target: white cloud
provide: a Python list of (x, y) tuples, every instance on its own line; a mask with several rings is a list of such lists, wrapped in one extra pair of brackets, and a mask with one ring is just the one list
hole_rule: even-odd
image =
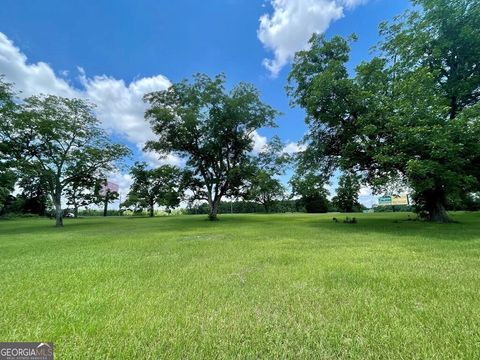
[(359, 201), (360, 203), (368, 208), (374, 207), (372, 206), (377, 204), (377, 196), (374, 195), (373, 190), (371, 187), (367, 186), (363, 186), (360, 188), (359, 195)]
[[(149, 124), (144, 118), (144, 113), (147, 107), (143, 100), (143, 95), (149, 92), (163, 90), (169, 87), (171, 83), (167, 78), (161, 75), (136, 79), (127, 85), (124, 80), (105, 75), (89, 77), (81, 67), (78, 67), (81, 89), (72, 86), (61, 76), (67, 76), (68, 72), (62, 71), (57, 75), (50, 65), (43, 62), (29, 63), (27, 57), (13, 43), (7, 36), (0, 32), (0, 74), (6, 75), (6, 80), (15, 84), (16, 90), (21, 91), (23, 96), (29, 96), (34, 94), (45, 93), (69, 97), (75, 97), (88, 99), (96, 105), (96, 113), (104, 128), (110, 132), (121, 136), (135, 145), (142, 153), (142, 159), (152, 166), (159, 166), (166, 164), (181, 166), (185, 163), (177, 156), (170, 154), (162, 157), (154, 152), (143, 152), (144, 143), (151, 139), (155, 139)], [(256, 131), (252, 135), (254, 142), (254, 153), (260, 152), (267, 143), (267, 137), (259, 135)]]
[(133, 182), (133, 177), (129, 174), (125, 174), (118, 172), (116, 172), (109, 175), (109, 181), (113, 182), (119, 186), (119, 191), (118, 191), (120, 196), (118, 201), (115, 202), (118, 206), (121, 200), (122, 203), (126, 198), (130, 187)]
[(85, 89), (83, 95), (97, 105), (97, 115), (107, 129), (111, 130), (126, 137), (130, 142), (143, 145), (146, 141), (155, 138), (148, 123), (144, 118), (144, 113), (147, 107), (143, 100), (143, 95), (149, 92), (167, 89), (170, 85), (170, 81), (161, 75), (136, 80), (127, 85), (123, 80), (116, 79), (105, 75), (91, 78), (87, 78), (85, 74), (81, 73), (80, 80)]
[(261, 152), (267, 144), (267, 139), (266, 137), (261, 135), (256, 131), (254, 131), (251, 135), (252, 138), (254, 142), (253, 152), (257, 154)]
[(305, 145), (294, 142), (290, 142), (284, 147), (283, 151), (284, 153), (292, 155), (300, 152), (305, 151), (306, 147)]
[(33, 64), (27, 64), (27, 58), (13, 43), (6, 35), (0, 32), (0, 74), (4, 74), (9, 82), (15, 83), (16, 89), (22, 92), (22, 96), (28, 96), (40, 93), (46, 93), (69, 97), (74, 97), (77, 93), (65, 80), (58, 78), (48, 63), (40, 62)]
[(277, 76), (280, 71), (293, 57), (296, 52), (307, 47), (310, 36), (314, 33), (323, 33), (327, 30), (331, 23), (343, 17), (346, 9), (351, 9), (368, 0), (269, 0), (273, 9), (273, 14), (264, 14), (260, 19), (260, 25), (257, 34), (259, 39), (267, 49), (272, 50), (274, 54), (274, 59), (264, 59), (263, 63), (273, 76)]
[[(127, 84), (122, 80), (105, 75), (88, 78), (83, 69), (79, 67), (79, 78), (83, 88), (79, 89), (74, 87), (61, 77), (67, 74), (62, 70), (58, 76), (49, 64), (43, 62), (29, 63), (26, 55), (21, 52), (6, 35), (0, 32), (0, 74), (4, 74), (8, 82), (14, 83), (17, 91), (21, 91), (21, 96), (28, 96), (41, 93), (89, 99), (97, 106), (96, 113), (104, 128), (111, 132), (121, 136), (141, 149), (146, 141), (154, 138), (149, 123), (143, 118), (146, 105), (142, 100), (144, 93), (166, 89), (170, 84), (169, 80), (161, 75), (150, 77), (139, 78)], [(164, 162), (179, 163), (179, 159), (170, 154)], [(144, 153), (144, 159), (151, 162), (153, 155)]]
[(175, 155), (169, 154), (162, 156), (155, 152), (151, 151), (144, 151), (143, 154), (144, 159), (150, 166), (155, 167), (161, 166), (166, 164), (181, 167), (183, 166), (185, 162), (179, 157)]
[(359, 195), (360, 196), (371, 196), (373, 195), (373, 191), (371, 187), (367, 186), (363, 186), (360, 188)]

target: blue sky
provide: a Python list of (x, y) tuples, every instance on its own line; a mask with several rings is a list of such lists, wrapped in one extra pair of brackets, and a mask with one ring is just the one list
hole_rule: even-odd
[[(100, 119), (116, 138), (137, 150), (148, 135), (141, 118), (142, 105), (139, 101), (142, 92), (167, 87), (168, 81), (175, 82), (198, 72), (203, 72), (213, 75), (223, 71), (227, 76), (229, 84), (245, 81), (255, 84), (261, 92), (263, 100), (285, 114), (278, 119), (278, 129), (261, 129), (257, 140), (260, 144), (275, 133), (292, 146), (306, 132), (301, 109), (290, 109), (284, 88), (290, 65), (289, 60), (293, 52), (303, 47), (312, 32), (326, 32), (327, 36), (357, 34), (360, 40), (352, 47), (351, 67), (370, 57), (370, 49), (378, 40), (378, 23), (401, 13), (410, 5), (407, 0), (275, 0), (271, 1), (221, 0), (202, 1), (194, 0), (175, 1), (153, 0), (107, 0), (59, 1), (3, 0), (0, 17), (0, 71), (26, 95), (37, 92), (49, 92), (71, 96), (88, 97), (99, 104)], [(135, 156), (155, 161), (153, 154), (146, 156), (137, 151)], [(126, 176), (118, 181), (129, 181)]]

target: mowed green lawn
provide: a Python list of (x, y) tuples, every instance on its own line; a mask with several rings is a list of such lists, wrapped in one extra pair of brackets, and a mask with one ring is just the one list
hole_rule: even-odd
[(164, 218), (90, 218), (66, 221), (65, 229), (56, 229), (48, 219), (0, 220), (0, 341), (51, 341), (55, 342), (57, 359), (157, 359), (161, 358), (204, 359), (216, 358), (369, 359), (480, 359), (480, 214), (456, 213), (454, 224), (430, 224), (407, 220), (407, 214), (358, 214), (359, 224), (334, 223), (331, 215), (223, 215), (220, 222), (210, 223), (202, 216), (183, 216)]

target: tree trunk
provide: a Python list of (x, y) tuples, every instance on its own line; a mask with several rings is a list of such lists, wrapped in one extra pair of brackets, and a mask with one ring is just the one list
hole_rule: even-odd
[(433, 222), (444, 223), (451, 221), (445, 208), (446, 200), (445, 192), (441, 189), (435, 189), (428, 192), (425, 197), (425, 209), (428, 214), (428, 220)]
[(149, 215), (150, 217), (154, 217), (154, 204), (152, 203), (150, 203), (149, 210)]
[(451, 99), (450, 112), (450, 120), (452, 120), (456, 118), (457, 113), (458, 109), (457, 98), (454, 96), (453, 95)]
[(76, 204), (74, 207), (74, 218), (78, 218), (78, 207)]
[(61, 198), (60, 196), (56, 196), (55, 199), (55, 209), (56, 227), (63, 227), (63, 215), (61, 205)]
[(105, 196), (104, 205), (104, 211), (103, 216), (105, 217), (107, 216), (109, 195), (109, 191), (107, 191)]
[(442, 201), (437, 201), (432, 204), (431, 205), (429, 211), (429, 220), (434, 222), (443, 223), (450, 222), (451, 220), (449, 217), (444, 205)]
[(216, 199), (210, 207), (210, 211), (208, 217), (210, 221), (215, 221), (219, 219), (217, 217), (219, 204), (220, 201)]

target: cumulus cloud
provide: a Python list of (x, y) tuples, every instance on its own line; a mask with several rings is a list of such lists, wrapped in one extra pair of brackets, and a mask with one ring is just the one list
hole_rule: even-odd
[(185, 165), (185, 161), (177, 156), (172, 154), (169, 154), (161, 155), (155, 152), (151, 151), (144, 151), (143, 154), (144, 160), (148, 162), (152, 167), (156, 167), (161, 166), (166, 164), (181, 167)]
[[(40, 93), (56, 95), (66, 97), (74, 97), (88, 99), (96, 105), (96, 114), (103, 127), (111, 133), (118, 135), (134, 145), (141, 151), (146, 141), (155, 138), (148, 123), (144, 119), (146, 105), (143, 101), (143, 95), (149, 92), (163, 90), (170, 86), (169, 80), (161, 75), (139, 78), (127, 84), (124, 80), (118, 79), (105, 75), (89, 78), (83, 69), (79, 67), (79, 78), (82, 88), (77, 88), (63, 78), (69, 76), (68, 72), (62, 71), (56, 74), (50, 65), (44, 62), (29, 63), (26, 55), (4, 34), (0, 32), (0, 74), (4, 74), (7, 81), (15, 84), (15, 89), (21, 92), (20, 96), (25, 97)], [(109, 174), (109, 180), (119, 185), (120, 199), (111, 204), (110, 208), (118, 208), (121, 200), (125, 200), (132, 182), (131, 175), (119, 172)], [(151, 152), (142, 152), (142, 158), (152, 166), (159, 166), (165, 164), (181, 165), (182, 161), (176, 156), (169, 154), (161, 158), (158, 154)]]
[(260, 25), (257, 34), (258, 38), (267, 49), (273, 51), (274, 55), (273, 59), (264, 59), (263, 64), (270, 72), (273, 77), (277, 76), (280, 71), (293, 57), (296, 52), (307, 47), (310, 36), (314, 33), (324, 33), (329, 27), (331, 23), (343, 17), (346, 9), (351, 9), (368, 0), (271, 0), (270, 2), (274, 13), (264, 15), (260, 17)]
[(283, 148), (284, 153), (292, 155), (300, 152), (305, 151), (306, 147), (304, 144), (300, 144), (295, 142), (290, 142)]
[[(155, 138), (148, 123), (143, 117), (147, 106), (143, 101), (143, 95), (149, 92), (167, 89), (172, 83), (163, 75), (139, 78), (129, 83), (106, 75), (89, 77), (80, 66), (78, 69), (81, 88), (76, 88), (64, 79), (68, 74), (63, 71), (57, 75), (50, 65), (43, 62), (29, 63), (26, 56), (7, 36), (0, 32), (0, 74), (5, 74), (6, 80), (15, 84), (16, 90), (21, 91), (22, 96), (28, 96), (41, 93), (89, 99), (96, 105), (96, 113), (104, 128), (114, 134), (119, 135), (131, 143), (135, 144), (138, 150), (142, 152), (142, 160), (147, 161), (152, 167), (167, 164), (182, 166), (184, 162), (179, 157), (172, 154), (161, 156), (154, 152), (143, 152), (143, 147), (146, 141)], [(252, 135), (254, 142), (254, 153), (260, 152), (267, 143), (267, 138), (255, 131)]]
[(360, 188), (359, 195), (360, 196), (372, 196), (373, 194), (373, 189), (368, 186), (363, 186)]
[[(21, 91), (21, 96), (28, 96), (41, 93), (89, 99), (96, 105), (96, 113), (104, 128), (113, 133), (121, 136), (141, 149), (146, 141), (155, 138), (149, 125), (144, 119), (144, 112), (147, 106), (143, 101), (143, 95), (149, 92), (163, 90), (170, 86), (169, 80), (161, 75), (139, 78), (128, 84), (123, 80), (104, 75), (89, 78), (83, 69), (79, 67), (79, 78), (82, 88), (76, 88), (60, 76), (65, 76), (65, 71), (57, 75), (49, 64), (43, 62), (29, 63), (25, 54), (4, 34), (0, 32), (0, 74), (5, 75), (7, 81), (14, 83), (17, 91)], [(179, 159), (172, 155), (168, 155), (165, 160), (160, 161), (151, 154), (145, 153), (143, 158), (153, 164), (164, 163), (179, 163)]]
[[(147, 107), (142, 98), (145, 93), (166, 89), (170, 86), (170, 81), (162, 75), (138, 78), (128, 84), (123, 79), (117, 79), (107, 75), (89, 77), (81, 67), (78, 68), (78, 79), (81, 86), (76, 88), (67, 79), (70, 74), (66, 71), (60, 71), (56, 73), (48, 63), (42, 62), (33, 63), (29, 61), (26, 55), (4, 34), (0, 32), (0, 74), (4, 74), (7, 81), (15, 84), (15, 89), (20, 92), (22, 97), (43, 93), (67, 97), (74, 97), (88, 99), (96, 105), (96, 113), (104, 128), (113, 134), (118, 135), (136, 146), (142, 153), (142, 159), (152, 166), (167, 164), (182, 166), (184, 161), (171, 153), (163, 156), (153, 152), (143, 152), (143, 147), (146, 141), (155, 138), (148, 123), (144, 119), (144, 113)], [(132, 181), (130, 174), (118, 173), (110, 174), (110, 180), (119, 185), (121, 197), (125, 198)], [(260, 153), (267, 143), (267, 137), (261, 135), (256, 131), (251, 134), (254, 141), (253, 153)], [(287, 144), (286, 151), (294, 153), (298, 150), (295, 143)]]
[(6, 35), (0, 32), (0, 74), (4, 74), (9, 82), (15, 83), (17, 90), (22, 91), (22, 96), (29, 96), (34, 94), (45, 93), (70, 97), (76, 96), (76, 92), (65, 80), (58, 78), (52, 69), (47, 63), (41, 62), (34, 64), (27, 64), (27, 58), (13, 43)]
[(96, 111), (97, 115), (107, 129), (125, 136), (130, 142), (138, 144), (143, 144), (154, 137), (149, 124), (145, 121), (143, 116), (146, 109), (146, 105), (143, 101), (143, 95), (149, 92), (167, 89), (170, 85), (169, 80), (161, 75), (153, 77), (142, 78), (134, 81), (127, 85), (123, 80), (116, 79), (105, 75), (88, 78), (82, 70), (80, 79), (84, 89), (84, 95), (97, 105)]
[(257, 154), (263, 151), (268, 142), (266, 137), (261, 135), (256, 131), (254, 131), (251, 136), (254, 142), (253, 152)]

